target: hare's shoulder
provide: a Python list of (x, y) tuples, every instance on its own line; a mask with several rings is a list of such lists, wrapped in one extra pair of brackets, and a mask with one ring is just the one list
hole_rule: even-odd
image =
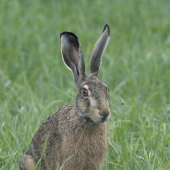
[(50, 131), (55, 130), (58, 128), (59, 122), (63, 120), (63, 119), (68, 117), (69, 114), (70, 116), (70, 112), (74, 112), (75, 108), (76, 107), (72, 104), (66, 104), (55, 112), (48, 116), (46, 119), (39, 128), (37, 132), (35, 133), (41, 133), (39, 132), (44, 133), (42, 132), (46, 133)]
[(74, 114), (75, 106), (72, 104), (68, 104), (66, 105), (65, 105), (59, 109), (55, 112), (48, 116), (46, 119), (41, 125), (38, 129), (34, 136), (35, 139), (40, 138), (44, 136), (43, 140), (44, 138), (45, 140), (47, 133), (55, 131), (61, 128), (58, 127), (60, 126), (60, 122), (62, 122), (62, 120), (68, 117), (69, 114), (70, 116), (70, 112), (73, 112)]
[(75, 112), (75, 105), (71, 104), (67, 104), (65, 105), (53, 113), (49, 116), (47, 118), (43, 123), (42, 125), (45, 125), (50, 124), (55, 122), (55, 123), (59, 122), (65, 118), (69, 117), (67, 116), (70, 115), (70, 112)]

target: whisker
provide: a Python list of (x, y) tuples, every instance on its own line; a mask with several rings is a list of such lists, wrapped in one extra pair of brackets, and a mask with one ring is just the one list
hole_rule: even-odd
[(121, 102), (119, 101), (117, 101), (115, 102), (111, 104), (110, 103), (110, 107), (111, 107), (116, 104)]

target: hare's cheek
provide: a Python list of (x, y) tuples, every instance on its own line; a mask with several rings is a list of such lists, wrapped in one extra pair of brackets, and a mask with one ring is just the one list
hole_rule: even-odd
[(90, 99), (90, 104), (92, 108), (97, 108), (98, 104), (98, 102), (92, 97), (88, 98)]
[(88, 109), (90, 105), (90, 100), (88, 99), (83, 99), (83, 102), (82, 100), (81, 106), (82, 110), (86, 111), (86, 109)]

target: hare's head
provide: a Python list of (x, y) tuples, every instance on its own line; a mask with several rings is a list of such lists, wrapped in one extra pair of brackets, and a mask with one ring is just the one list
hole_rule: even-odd
[(103, 34), (100, 37), (94, 47), (91, 58), (90, 67), (91, 74), (88, 76), (85, 75), (85, 66), (81, 45), (77, 36), (74, 34), (69, 32), (65, 32), (61, 33), (60, 38), (61, 36), (61, 51), (65, 65), (72, 71), (74, 76), (74, 80), (78, 90), (77, 92), (76, 101), (76, 108), (79, 114), (82, 116), (86, 117), (96, 123), (104, 122), (105, 121), (109, 120), (110, 116), (110, 111), (108, 99), (108, 89), (107, 85), (103, 83), (98, 79), (100, 66), (102, 60), (102, 56), (106, 48), (110, 38), (109, 35), (109, 27), (107, 24), (104, 28)]

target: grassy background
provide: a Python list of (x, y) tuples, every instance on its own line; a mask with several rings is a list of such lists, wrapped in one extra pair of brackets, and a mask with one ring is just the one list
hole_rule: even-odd
[(109, 147), (102, 170), (124, 169), (128, 170), (139, 169), (147, 170), (156, 169), (170, 169), (170, 0), (156, 0), (152, 1), (144, 0), (120, 0), (108, 1), (98, 0), (96, 1), (84, 0), (57, 1), (53, 0), (0, 0), (0, 169), (9, 169), (14, 170), (19, 169), (19, 162), (22, 155), (27, 149), (31, 139), (37, 129), (45, 118), (54, 111), (67, 103), (75, 103), (76, 88), (72, 77), (72, 73), (64, 66), (61, 56), (59, 34), (64, 31), (71, 31), (78, 35), (81, 42), (85, 58), (86, 66), (86, 73), (89, 74), (89, 66), (90, 56), (95, 43), (101, 34), (105, 23), (109, 24), (111, 31), (111, 38), (110, 43), (104, 55), (100, 73), (100, 79), (110, 87), (110, 102), (112, 113), (111, 119), (108, 123), (108, 137)]

